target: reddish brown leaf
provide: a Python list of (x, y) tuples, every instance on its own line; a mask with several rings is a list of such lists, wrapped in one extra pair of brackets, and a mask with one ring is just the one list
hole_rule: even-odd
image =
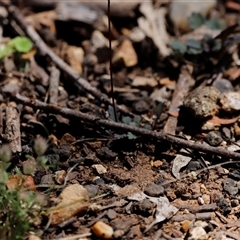
[(237, 117), (230, 119), (222, 119), (216, 116), (213, 116), (212, 119), (209, 120), (209, 122), (215, 123), (223, 125), (226, 125), (234, 123), (240, 118), (238, 117)]

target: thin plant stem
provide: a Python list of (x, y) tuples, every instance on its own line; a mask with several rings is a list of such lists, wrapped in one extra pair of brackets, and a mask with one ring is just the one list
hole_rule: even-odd
[(114, 114), (115, 119), (116, 123), (118, 121), (117, 116), (116, 108), (115, 104), (114, 91), (112, 71), (112, 51), (111, 34), (111, 29), (110, 12), (110, 0), (108, 0), (108, 24), (109, 40), (109, 66), (110, 76), (111, 88), (111, 92), (112, 102)]

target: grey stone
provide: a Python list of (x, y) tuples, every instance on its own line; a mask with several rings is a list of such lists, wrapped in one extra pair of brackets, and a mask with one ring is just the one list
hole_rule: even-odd
[(232, 208), (229, 202), (225, 199), (221, 199), (217, 204), (219, 208), (220, 212), (221, 212), (225, 215), (229, 214), (231, 212)]
[(147, 102), (143, 100), (140, 100), (132, 104), (133, 111), (140, 114), (143, 113), (144, 113), (148, 111), (150, 107), (148, 103)]
[(238, 186), (236, 181), (230, 178), (226, 178), (223, 182), (223, 188), (225, 191), (231, 195), (236, 195), (238, 192)]
[(234, 91), (234, 88), (232, 84), (229, 80), (225, 79), (216, 79), (213, 83), (212, 85), (216, 88), (222, 93), (230, 92)]
[(99, 190), (99, 187), (98, 186), (93, 184), (91, 184), (83, 186), (86, 188), (90, 195), (90, 196), (94, 197), (92, 196), (96, 196)]
[(107, 212), (107, 214), (106, 214), (109, 219), (111, 220), (116, 218), (117, 216), (117, 215), (116, 211), (115, 211), (111, 209), (110, 208)]
[(158, 197), (164, 194), (164, 188), (160, 185), (158, 185), (154, 183), (150, 183), (148, 184), (147, 184), (145, 188), (144, 193), (152, 197)]
[(220, 133), (215, 131), (212, 131), (208, 133), (206, 137), (206, 141), (212, 146), (217, 146), (223, 142), (223, 140)]

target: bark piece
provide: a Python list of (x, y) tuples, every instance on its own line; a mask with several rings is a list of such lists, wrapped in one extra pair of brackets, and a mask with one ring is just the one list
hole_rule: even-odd
[(9, 142), (10, 146), (11, 149), (13, 153), (21, 152), (22, 151), (21, 142), (20, 123), (20, 115), (17, 109), (16, 110), (16, 105), (14, 102), (10, 102), (6, 108), (6, 125), (5, 134), (2, 134), (2, 136), (5, 140)]

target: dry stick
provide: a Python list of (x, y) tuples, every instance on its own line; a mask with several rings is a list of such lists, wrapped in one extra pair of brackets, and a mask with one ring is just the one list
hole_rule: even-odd
[(60, 71), (54, 66), (53, 65), (50, 69), (51, 74), (50, 75), (49, 92), (49, 103), (53, 104), (57, 104), (58, 102), (58, 91), (59, 85)]
[(105, 119), (99, 119), (98, 117), (87, 114), (67, 108), (61, 108), (55, 105), (49, 104), (33, 99), (28, 98), (23, 96), (19, 94), (16, 94), (15, 98), (25, 104), (29, 106), (43, 110), (50, 113), (59, 114), (65, 117), (69, 118), (73, 118), (87, 122), (93, 123), (93, 124), (107, 127), (113, 129), (118, 129), (133, 133), (150, 138), (157, 140), (164, 141), (183, 147), (203, 152), (221, 156), (230, 159), (240, 159), (240, 153), (228, 151), (228, 150), (192, 142), (179, 138), (178, 137), (149, 130), (132, 126), (125, 124), (117, 122), (110, 121)]
[[(56, 65), (58, 68), (65, 72), (72, 78), (74, 83), (78, 88), (82, 88), (84, 89), (98, 99), (103, 102), (107, 104), (112, 104), (110, 99), (104, 94), (93, 87), (91, 85), (87, 80), (83, 78), (59, 57), (49, 48), (41, 38), (39, 35), (32, 26), (28, 24), (22, 15), (17, 7), (10, 5), (6, 4), (5, 5), (3, 1), (2, 4), (6, 7), (8, 11), (14, 19), (19, 25), (26, 34), (33, 42), (38, 49), (44, 56), (48, 56)], [(118, 109), (127, 114), (130, 114), (123, 109), (118, 106), (115, 106), (119, 108)]]
[[(187, 67), (188, 66), (184, 66), (181, 68), (181, 72), (177, 82), (176, 87), (173, 94), (171, 104), (169, 108), (169, 113), (173, 112), (174, 113), (179, 112), (179, 108), (183, 101), (184, 96), (188, 93), (191, 87), (193, 86), (194, 82), (194, 81), (191, 76)], [(163, 132), (166, 133), (173, 135), (175, 135), (178, 120), (177, 118), (173, 116), (169, 116), (167, 122), (164, 127)]]
[(6, 123), (5, 134), (1, 134), (2, 137), (7, 141), (8, 141), (12, 152), (14, 153), (18, 153), (22, 151), (21, 141), (20, 122), (20, 115), (15, 105), (15, 103), (11, 103), (11, 101), (6, 108)]

